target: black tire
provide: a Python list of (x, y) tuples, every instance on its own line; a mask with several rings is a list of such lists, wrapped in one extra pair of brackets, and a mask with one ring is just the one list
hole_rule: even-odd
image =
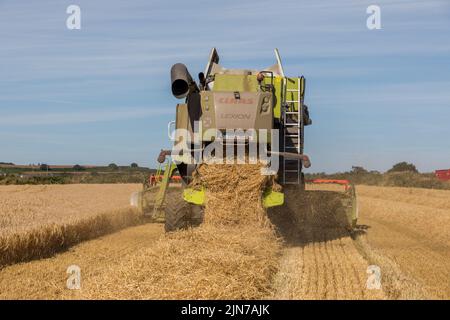
[(165, 214), (165, 232), (172, 232), (181, 229), (185, 229), (189, 227), (196, 227), (200, 225), (203, 221), (204, 211), (201, 206), (192, 205), (186, 202), (182, 197), (181, 193), (172, 193), (171, 197), (167, 199), (166, 203)]
[(186, 203), (180, 194), (176, 193), (173, 197), (170, 197), (167, 201), (165, 209), (165, 231), (170, 232), (178, 230), (187, 228), (189, 226), (190, 206), (187, 202)]
[(203, 224), (204, 216), (204, 208), (200, 206), (196, 205), (190, 205), (191, 209), (191, 213), (189, 221), (190, 226), (195, 227), (199, 226), (202, 222)]

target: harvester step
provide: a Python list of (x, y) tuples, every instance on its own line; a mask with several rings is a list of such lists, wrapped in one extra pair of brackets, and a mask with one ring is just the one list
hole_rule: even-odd
[(285, 168), (288, 169), (297, 169), (297, 168), (299, 165), (299, 163), (297, 162), (285, 162), (284, 165)]
[(299, 138), (301, 135), (296, 132), (292, 133), (293, 132), (285, 132), (284, 138), (285, 137), (292, 137), (296, 138), (295, 137)]
[(284, 167), (284, 169), (287, 173), (288, 171), (286, 170), (295, 170), (295, 172), (298, 172), (298, 170), (300, 166), (299, 164), (286, 164), (285, 162)]
[(283, 136), (286, 138), (296, 139), (300, 138), (300, 135), (299, 134), (287, 134)]
[(300, 101), (296, 100), (287, 100), (284, 102), (289, 103), (297, 103)]
[(299, 92), (299, 90), (297, 89), (288, 89), (285, 91), (290, 92)]

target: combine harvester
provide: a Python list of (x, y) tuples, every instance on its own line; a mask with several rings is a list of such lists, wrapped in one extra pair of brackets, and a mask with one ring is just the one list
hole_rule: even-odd
[[(221, 142), (224, 146), (234, 144), (233, 149), (242, 144), (249, 148), (252, 142), (250, 137), (227, 136), (227, 130), (257, 130), (265, 129), (269, 133), (273, 129), (278, 129), (278, 141), (272, 141), (270, 133), (266, 139), (269, 143), (266, 152), (271, 158), (278, 157), (279, 168), (276, 174), (276, 180), (282, 187), (282, 193), (267, 189), (263, 194), (263, 206), (267, 208), (276, 207), (282, 208), (290, 203), (296, 203), (298, 199), (318, 198), (315, 196), (311, 197), (310, 193), (322, 192), (319, 201), (338, 200), (340, 213), (335, 215), (344, 216), (346, 227), (351, 228), (355, 227), (357, 216), (356, 197), (354, 187), (345, 180), (319, 180), (305, 181), (302, 169), (310, 166), (309, 158), (304, 154), (304, 128), (312, 123), (307, 107), (304, 103), (305, 89), (305, 80), (303, 76), (294, 78), (285, 76), (278, 50), (275, 48), (276, 64), (263, 70), (226, 69), (219, 65), (219, 56), (213, 47), (204, 73), (200, 73), (198, 84), (193, 80), (185, 65), (178, 63), (171, 67), (171, 86), (173, 95), (177, 98), (186, 100), (176, 106), (176, 120), (169, 124), (169, 134), (171, 127), (187, 130), (193, 137), (195, 133), (195, 121), (201, 123), (203, 129), (214, 129), (223, 133)], [(165, 222), (166, 232), (200, 224), (203, 218), (203, 207), (205, 203), (205, 189), (198, 190), (190, 187), (192, 176), (198, 165), (182, 161), (183, 153), (175, 155), (173, 150), (162, 150), (157, 162), (165, 165), (163, 177), (156, 186), (145, 185), (143, 191), (133, 196), (132, 201), (146, 215), (159, 222)], [(333, 191), (305, 191), (306, 184), (325, 184), (344, 184), (343, 192)], [(190, 143), (188, 151), (193, 157), (196, 151), (203, 151), (215, 139), (203, 134), (196, 145)], [(183, 181), (180, 185), (172, 182), (171, 178), (176, 170)], [(184, 141), (178, 136), (173, 136), (175, 148)], [(295, 210), (301, 211), (306, 209), (303, 201)]]

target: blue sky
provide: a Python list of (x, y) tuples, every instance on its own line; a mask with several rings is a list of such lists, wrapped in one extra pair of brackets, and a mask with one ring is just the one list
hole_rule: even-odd
[[(264, 68), (274, 63), (273, 48), (279, 47), (286, 73), (292, 76), (305, 75), (307, 79), (307, 103), (314, 123), (307, 131), (305, 152), (310, 155), (313, 164), (309, 172), (349, 170), (353, 164), (384, 171), (397, 162), (405, 160), (415, 163), (422, 172), (450, 166), (450, 0), (338, 1), (297, 0), (287, 1), (184, 1), (42, 0), (38, 1), (0, 0), (0, 161), (20, 163), (97, 164), (117, 163), (127, 165), (134, 161), (145, 166), (154, 166), (156, 156), (161, 148), (171, 147), (166, 132), (167, 123), (174, 118), (176, 99), (170, 95), (169, 67), (176, 62), (185, 62), (193, 75), (203, 70), (211, 47), (217, 47), (224, 67)], [(381, 6), (382, 30), (368, 30), (366, 26), (366, 9), (371, 3)], [(66, 9), (71, 3), (81, 6), (81, 30), (67, 30), (66, 25)]]

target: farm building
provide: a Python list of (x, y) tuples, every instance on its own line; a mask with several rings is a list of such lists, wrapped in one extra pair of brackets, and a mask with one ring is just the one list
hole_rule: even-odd
[(445, 181), (450, 180), (450, 169), (446, 169), (448, 170), (437, 170), (435, 171), (435, 175), (439, 180), (443, 180)]

